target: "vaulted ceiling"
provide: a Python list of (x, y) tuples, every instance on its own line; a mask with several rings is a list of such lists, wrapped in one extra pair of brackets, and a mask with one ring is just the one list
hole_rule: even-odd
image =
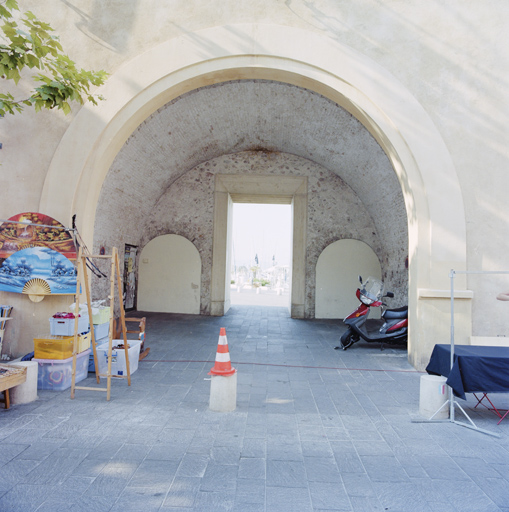
[[(136, 207), (138, 218), (149, 215), (152, 208), (176, 179), (199, 164), (222, 155), (249, 150), (265, 150), (292, 154), (313, 161), (338, 175), (350, 186), (367, 208), (382, 236), (388, 225), (401, 224), (401, 218), (405, 216), (400, 185), (388, 159), (376, 141), (360, 122), (339, 105), (312, 91), (284, 83), (260, 80), (240, 80), (217, 84), (192, 91), (179, 97), (157, 110), (134, 131), (118, 154), (103, 185), (100, 205), (107, 201), (111, 205), (105, 210), (99, 205), (97, 221), (113, 209), (111, 202), (118, 203), (119, 208), (128, 204)], [(406, 230), (406, 218), (401, 227)]]

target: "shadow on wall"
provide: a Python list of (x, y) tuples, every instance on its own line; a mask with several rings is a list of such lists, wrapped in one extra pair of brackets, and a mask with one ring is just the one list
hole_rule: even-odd
[(95, 0), (93, 8), (90, 15), (78, 7), (68, 0), (61, 0), (67, 7), (79, 15), (80, 19), (76, 26), (81, 32), (98, 44), (108, 49), (117, 53), (126, 53), (128, 49), (128, 42), (137, 12), (139, 0), (123, 0), (121, 11), (121, 23), (117, 16), (112, 16), (106, 12), (112, 10), (111, 3), (100, 0)]
[[(393, 55), (393, 51), (381, 51), (388, 46), (394, 48), (412, 41), (425, 49), (428, 53), (420, 52), (421, 63), (415, 62), (416, 66), (432, 63), (442, 72), (434, 74), (435, 84), (431, 78), (427, 84), (427, 93), (433, 101), (447, 102), (447, 111), (455, 110), (454, 115), (448, 114), (450, 120), (456, 119), (459, 126), (466, 115), (471, 122), (473, 115), (478, 128), (472, 127), (470, 133), (471, 137), (482, 139), (482, 144), (488, 144), (491, 150), (501, 153), (501, 146), (497, 144), (498, 134), (505, 133), (506, 126), (488, 111), (480, 109), (471, 110), (471, 100), (479, 95), (479, 90), (493, 90), (493, 83), (499, 84), (505, 98), (509, 89), (509, 81), (502, 67), (495, 65), (501, 53), (486, 51), (493, 43), (492, 14), (479, 4), (479, 9), (465, 9), (459, 4), (453, 5), (437, 0), (432, 1), (435, 24), (422, 24), (423, 15), (429, 15), (430, 3), (422, 3), (419, 8), (405, 9), (403, 4), (378, 0), (372, 3), (374, 8), (369, 11), (362, 9), (357, 13), (343, 9), (339, 3), (335, 6), (328, 3), (327, 10), (319, 8), (317, 2), (285, 0), (286, 7), (296, 16), (341, 44), (348, 44), (360, 50), (369, 58), (374, 58), (373, 52), (377, 52), (374, 60), (387, 69), (392, 69), (379, 55), (386, 55), (389, 60)], [(409, 71), (408, 79), (422, 81), (422, 74)], [(450, 30), (454, 26), (457, 44), (451, 44)], [(365, 29), (369, 25), (378, 27), (378, 31)], [(484, 48), (483, 58), (479, 58), (479, 48)], [(479, 30), (480, 26), (489, 27), (485, 31)], [(498, 102), (494, 100), (493, 105), (497, 109)], [(385, 84), (378, 83), (379, 88)], [(449, 101), (448, 96), (455, 100)], [(429, 30), (432, 25), (435, 30)]]

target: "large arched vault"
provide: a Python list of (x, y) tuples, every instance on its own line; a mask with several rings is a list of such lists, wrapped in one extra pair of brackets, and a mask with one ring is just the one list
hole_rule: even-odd
[[(294, 300), (302, 306), (304, 317), (313, 317), (315, 298), (314, 276), (317, 258), (326, 245), (343, 238), (362, 239), (375, 250), (384, 268), (387, 285), (397, 294), (402, 304), (407, 302), (407, 271), (404, 264), (408, 253), (407, 221), (401, 188), (389, 160), (376, 141), (359, 121), (339, 105), (312, 91), (284, 83), (261, 80), (243, 80), (226, 82), (194, 90), (179, 97), (160, 108), (136, 129), (118, 153), (104, 182), (97, 209), (94, 232), (95, 246), (132, 244), (143, 245), (155, 236), (170, 232), (189, 237), (199, 246), (203, 261), (201, 313), (210, 314), (211, 310), (213, 191), (213, 177), (219, 174), (262, 176), (303, 176), (308, 180), (307, 203), (305, 262), (305, 296)], [(229, 154), (229, 162), (219, 158)], [(129, 216), (124, 215), (127, 205)]]
[[(397, 191), (405, 206), (408, 230), (410, 331), (410, 359), (418, 368), (422, 366), (443, 326), (437, 323), (437, 311), (443, 313), (443, 301), (448, 285), (448, 269), (465, 269), (465, 224), (462, 197), (451, 159), (440, 135), (422, 107), (396, 79), (372, 61), (329, 39), (296, 28), (265, 25), (241, 25), (213, 28), (172, 40), (136, 58), (112, 76), (101, 92), (108, 99), (96, 109), (83, 108), (64, 136), (49, 170), (41, 201), (41, 211), (65, 220), (77, 213), (79, 226), (86, 241), (93, 245), (96, 214), (103, 216), (101, 194), (107, 194), (115, 175), (125, 171), (115, 166), (129, 155), (129, 143), (140, 137), (135, 145), (140, 164), (150, 161), (150, 168), (140, 172), (139, 193), (153, 203), (189, 172), (226, 154), (238, 154), (245, 151), (272, 151), (310, 162), (339, 179), (358, 197), (376, 227), (379, 244), (402, 217), (397, 204), (393, 214), (383, 194), (377, 196), (372, 190)], [(224, 109), (215, 111), (221, 120), (222, 133), (213, 133), (217, 126), (206, 122), (214, 110), (212, 105), (204, 106), (204, 99), (216, 95), (221, 98)], [(295, 102), (291, 105), (305, 112), (310, 104), (316, 106), (309, 118), (281, 107), (277, 99), (291, 96)], [(341, 132), (347, 111), (351, 116), (351, 127), (360, 136), (348, 138)], [(76, 191), (73, 197), (61, 198), (58, 193), (63, 181)], [(203, 106), (202, 110), (182, 109), (180, 119), (176, 114), (190, 98)], [(184, 154), (179, 155), (160, 146), (162, 130), (166, 130), (163, 144), (173, 144), (174, 151), (184, 147)], [(179, 131), (178, 125), (194, 118), (198, 130)], [(129, 172), (115, 182), (120, 195), (125, 188), (122, 180), (137, 175)], [(235, 95), (242, 90), (249, 96), (248, 107)], [(165, 121), (165, 110), (169, 111), (175, 123), (170, 128)], [(252, 135), (243, 139), (229, 127), (245, 128), (239, 132)], [(386, 221), (375, 220), (383, 210)], [(273, 109), (263, 115), (264, 104)], [(209, 144), (201, 144), (204, 133)], [(388, 213), (396, 217), (387, 223)], [(264, 98), (257, 104), (257, 94)]]

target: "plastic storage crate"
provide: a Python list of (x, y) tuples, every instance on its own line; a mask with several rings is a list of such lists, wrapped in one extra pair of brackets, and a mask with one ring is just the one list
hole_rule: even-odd
[[(72, 357), (74, 336), (48, 336), (46, 337), (34, 338), (34, 357), (40, 359), (63, 360)], [(91, 338), (91, 333), (89, 332), (84, 334), (78, 335), (78, 342), (77, 353), (80, 353), (90, 348)]]
[[(111, 375), (116, 375), (123, 376), (127, 374), (125, 354), (125, 349), (112, 349), (112, 356)], [(128, 340), (129, 350), (128, 348), (130, 371), (131, 376), (138, 368), (138, 364), (141, 344), (139, 340)], [(101, 374), (107, 374), (108, 365), (108, 342), (97, 347), (97, 352), (99, 372)], [(123, 344), (123, 340), (112, 340), (112, 346), (114, 347), (119, 344)]]
[[(89, 358), (89, 362), (88, 371), (94, 373), (95, 373), (95, 365), (92, 347), (90, 353)], [(96, 340), (96, 347), (105, 343), (107, 344), (109, 341), (109, 337), (107, 337), (100, 339)]]
[[(56, 318), (52, 317), (49, 319), (50, 325), (50, 334), (52, 335), (67, 336), (74, 335), (75, 318)], [(89, 331), (89, 317), (84, 315), (80, 315), (78, 319), (78, 333), (80, 334)]]
[(95, 324), (102, 324), (106, 322), (109, 322), (110, 314), (110, 307), (106, 307), (102, 306), (103, 307), (98, 308), (98, 312), (92, 315), (92, 323)]
[[(38, 376), (37, 385), (38, 389), (45, 390), (61, 391), (70, 388), (72, 381), (72, 364), (73, 358), (71, 357), (64, 360), (32, 359), (38, 362)], [(76, 374), (75, 383), (79, 382), (85, 379), (88, 373), (88, 363), (90, 350), (86, 350), (76, 356)]]
[(101, 324), (93, 324), (94, 332), (94, 336), (96, 340), (101, 340), (101, 339), (109, 336), (109, 321), (106, 322)]

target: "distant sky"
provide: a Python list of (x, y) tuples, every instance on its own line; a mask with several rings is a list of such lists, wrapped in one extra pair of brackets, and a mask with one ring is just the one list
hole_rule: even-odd
[(233, 262), (238, 266), (244, 265), (249, 267), (255, 264), (255, 254), (258, 254), (259, 265), (263, 268), (271, 267), (274, 254), (278, 265), (290, 265), (291, 245), (291, 205), (250, 204), (233, 203)]

